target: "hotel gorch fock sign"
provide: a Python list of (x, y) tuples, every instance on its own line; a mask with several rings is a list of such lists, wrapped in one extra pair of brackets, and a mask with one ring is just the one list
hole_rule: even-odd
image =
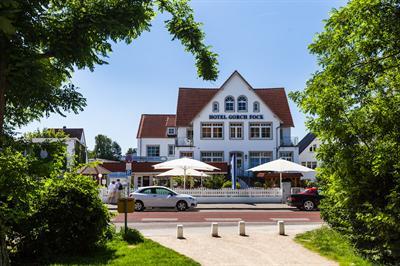
[(219, 115), (209, 115), (209, 119), (230, 119), (235, 120), (258, 119), (263, 119), (263, 115), (256, 115), (252, 114), (252, 115), (243, 114), (237, 115), (239, 114), (234, 114), (228, 115), (223, 114)]

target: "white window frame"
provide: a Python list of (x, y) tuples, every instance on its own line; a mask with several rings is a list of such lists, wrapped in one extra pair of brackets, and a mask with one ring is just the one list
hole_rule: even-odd
[[(180, 154), (180, 158), (187, 157), (187, 158), (191, 158), (195, 157), (192, 155), (194, 155), (193, 151), (181, 151)], [(191, 154), (190, 156), (185, 156), (188, 155)]]
[(212, 105), (212, 112), (217, 113), (219, 112), (219, 103), (217, 102), (213, 102)]
[[(200, 138), (203, 139), (211, 139), (220, 140), (224, 139), (224, 123), (222, 122), (203, 122), (201, 123), (200, 132)], [(203, 135), (203, 128), (210, 128), (210, 134), (212, 135), (205, 137)], [(216, 137), (217, 132), (216, 130), (217, 128), (221, 128), (221, 137)]]
[[(173, 144), (168, 144), (168, 156), (174, 156), (175, 154), (175, 145)], [(171, 154), (171, 150), (172, 148), (172, 152)]]
[(172, 135), (176, 135), (176, 128), (172, 127), (168, 127), (167, 130), (167, 135), (171, 136)]
[[(146, 145), (146, 153), (147, 157), (160, 157), (160, 151), (161, 153), (160, 149), (160, 145)], [(158, 155), (149, 155), (149, 148), (158, 148)]]
[(200, 154), (201, 161), (206, 162), (223, 162), (224, 160), (224, 151), (201, 151)]
[(301, 165), (309, 168), (314, 169), (318, 167), (318, 165), (317, 161), (304, 161), (300, 163), (303, 164)]
[(309, 151), (311, 152), (315, 152), (317, 148), (317, 144), (313, 144), (309, 147)]
[[(235, 98), (232, 96), (226, 96), (224, 102), (225, 112), (235, 112)], [(229, 104), (232, 108), (233, 109), (227, 108), (227, 104)], [(230, 100), (229, 101), (228, 103), (228, 98), (229, 99), (232, 99)]]
[[(242, 140), (244, 137), (244, 127), (243, 122), (230, 122), (229, 127), (229, 138), (233, 140)], [(239, 130), (241, 135), (242, 136), (238, 136)], [(232, 136), (232, 132), (233, 134), (235, 136)]]
[(280, 151), (279, 154), (279, 158), (289, 161), (293, 162), (294, 157), (293, 156), (293, 151)]
[[(249, 125), (249, 138), (250, 140), (265, 139), (272, 140), (273, 138), (272, 122), (250, 122)], [(262, 136), (262, 132), (263, 128), (269, 128), (269, 136), (265, 136), (265, 137)], [(252, 137), (252, 128), (257, 128), (258, 130), (258, 136), (254, 137)]]
[[(253, 112), (258, 113), (260, 112), (260, 103), (257, 101), (256, 100), (253, 104)], [(257, 105), (257, 109), (256, 107)]]
[[(273, 152), (271, 151), (249, 151), (249, 165), (250, 167), (254, 167), (269, 161), (272, 161), (273, 156)], [(257, 164), (252, 165), (252, 159), (256, 159), (254, 158), (258, 159), (258, 160)], [(268, 158), (269, 158), (269, 160), (265, 160)]]
[[(240, 95), (237, 99), (237, 111), (240, 112), (247, 112), (248, 108), (248, 101), (246, 96), (242, 95)], [(244, 104), (244, 109), (240, 108), (243, 107), (240, 105)]]

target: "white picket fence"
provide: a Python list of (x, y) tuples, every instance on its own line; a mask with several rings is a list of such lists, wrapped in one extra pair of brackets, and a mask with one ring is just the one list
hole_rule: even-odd
[(256, 188), (238, 189), (234, 190), (230, 188), (213, 189), (201, 188), (195, 189), (175, 189), (176, 192), (180, 194), (187, 194), (191, 195), (195, 197), (224, 197), (228, 198), (233, 197), (277, 197), (281, 196), (281, 192), (279, 188), (264, 189), (260, 188)]

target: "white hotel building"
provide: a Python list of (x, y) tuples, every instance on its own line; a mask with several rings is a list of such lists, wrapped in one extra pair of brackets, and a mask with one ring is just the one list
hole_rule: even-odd
[(207, 162), (229, 162), (232, 154), (236, 154), (239, 177), (246, 174), (246, 170), (252, 167), (281, 157), (299, 163), (299, 156), (297, 142), (291, 135), (291, 130), (294, 126), (286, 95), (284, 88), (254, 88), (236, 71), (218, 88), (180, 88), (178, 98), (176, 114), (142, 114), (137, 136), (138, 157), (151, 161), (161, 157), (168, 160), (183, 157), (190, 157)]

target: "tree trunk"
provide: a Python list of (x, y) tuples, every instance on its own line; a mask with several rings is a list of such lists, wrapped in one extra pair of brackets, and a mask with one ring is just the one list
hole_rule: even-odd
[(2, 227), (0, 223), (0, 265), (9, 266), (10, 264), (9, 258), (7, 250), (6, 242), (5, 239), (6, 237)]
[(4, 126), (5, 108), (6, 102), (5, 98), (6, 90), (6, 53), (7, 55), (6, 46), (6, 41), (4, 37), (0, 36), (0, 147), (1, 145), (1, 140), (4, 134)]

